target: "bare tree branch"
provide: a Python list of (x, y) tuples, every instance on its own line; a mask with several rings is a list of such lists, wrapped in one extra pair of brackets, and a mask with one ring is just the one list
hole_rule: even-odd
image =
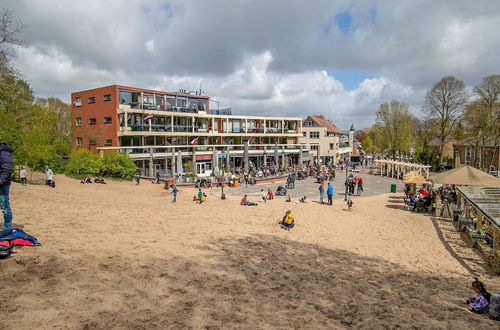
[(443, 159), (443, 153), (444, 145), (450, 137), (469, 99), (464, 83), (452, 76), (446, 76), (434, 85), (432, 89), (427, 92), (425, 101), (424, 110), (428, 117), (436, 122), (438, 126), (438, 137), (440, 141), (440, 149), (439, 162), (442, 163)]

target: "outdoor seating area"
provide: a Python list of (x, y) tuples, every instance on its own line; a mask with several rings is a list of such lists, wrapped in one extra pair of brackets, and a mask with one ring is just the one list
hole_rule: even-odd
[(467, 186), (467, 187), (457, 187), (457, 208), (453, 210), (453, 221), (455, 228), (459, 231), (464, 232), (472, 246), (478, 249), (486, 263), (487, 263), (494, 273), (500, 273), (500, 187), (483, 187)]

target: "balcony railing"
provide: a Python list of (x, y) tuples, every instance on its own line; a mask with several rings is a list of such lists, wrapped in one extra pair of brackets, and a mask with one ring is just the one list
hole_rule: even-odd
[[(227, 151), (241, 153), (245, 150), (245, 145), (197, 145), (195, 146), (187, 145), (159, 146), (151, 145), (146, 146), (139, 146), (117, 147), (99, 147), (100, 150), (118, 150), (123, 153), (127, 152), (133, 154), (149, 154), (152, 147), (154, 153), (170, 153), (173, 147), (175, 148), (175, 152), (192, 152), (194, 146), (197, 152), (212, 152), (212, 148), (215, 147), (217, 152), (223, 152)], [(248, 151), (262, 151), (266, 148), (266, 153), (271, 156), (274, 152), (275, 148), (275, 144), (259, 144), (255, 145), (248, 145)], [(283, 150), (290, 151), (298, 151), (302, 148), (303, 152), (309, 150), (305, 145), (291, 144), (282, 144), (278, 146), (278, 151), (280, 154)]]
[(192, 126), (190, 125), (174, 125), (174, 132), (188, 132), (186, 133), (192, 132)]
[(281, 128), (267, 127), (266, 129), (266, 133), (281, 133), (282, 131), (282, 129)]
[(232, 115), (232, 108), (226, 108), (222, 109), (210, 109), (210, 114), (219, 115)]

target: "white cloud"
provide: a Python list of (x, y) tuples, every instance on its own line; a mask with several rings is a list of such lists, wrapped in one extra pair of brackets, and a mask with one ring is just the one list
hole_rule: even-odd
[[(308, 2), (271, 1), (179, 0), (78, 0), (70, 1), (48, 0), (2, 0), (2, 6), (11, 9), (18, 19), (29, 25), (23, 36), (31, 46), (20, 51), (15, 63), (40, 96), (54, 95), (68, 98), (72, 91), (112, 84), (119, 84), (171, 90), (199, 88), (200, 84), (207, 93), (239, 112), (304, 116), (311, 113), (323, 113), (346, 128), (353, 120), (357, 127), (370, 125), (379, 104), (395, 99), (406, 102), (418, 110), (427, 90), (444, 75), (453, 74), (470, 86), (479, 83), (482, 77), (498, 73), (497, 53), (500, 48), (500, 0), (442, 0), (388, 1), (318, 0), (312, 5)], [(350, 91), (338, 80), (326, 73), (353, 68), (366, 74), (367, 78)], [(337, 27), (325, 29), (339, 12), (348, 12), (352, 18), (347, 34)]]

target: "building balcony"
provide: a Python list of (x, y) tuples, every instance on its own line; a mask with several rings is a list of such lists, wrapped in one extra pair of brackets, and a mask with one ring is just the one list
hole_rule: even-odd
[(120, 103), (120, 107), (124, 109), (128, 108), (133, 109), (140, 110), (163, 111), (167, 112), (194, 113), (206, 113), (206, 111), (200, 111), (196, 108), (190, 107), (180, 107), (168, 106), (166, 107), (162, 105), (158, 105), (150, 103), (131, 102), (129, 103)]
[[(153, 154), (153, 157), (161, 157), (172, 156), (172, 149), (174, 152), (174, 156), (180, 152), (183, 156), (192, 155), (193, 148), (196, 148), (196, 154), (213, 154), (213, 148), (215, 148), (217, 153), (228, 153), (232, 155), (241, 156), (243, 155), (245, 149), (245, 145), (197, 145), (193, 146), (189, 145), (159, 146), (152, 145), (148, 146), (113, 147), (100, 147), (96, 148), (101, 152), (104, 152), (113, 150), (117, 150), (121, 153), (126, 153), (132, 158), (140, 158), (138, 159), (149, 157)], [(259, 155), (263, 157), (264, 153), (271, 157), (275, 154), (275, 144), (259, 144), (248, 146), (248, 151), (250, 155)], [(283, 144), (278, 146), (278, 154), (298, 154), (302, 148), (302, 152), (307, 152), (308, 148), (304, 145), (296, 144)]]

